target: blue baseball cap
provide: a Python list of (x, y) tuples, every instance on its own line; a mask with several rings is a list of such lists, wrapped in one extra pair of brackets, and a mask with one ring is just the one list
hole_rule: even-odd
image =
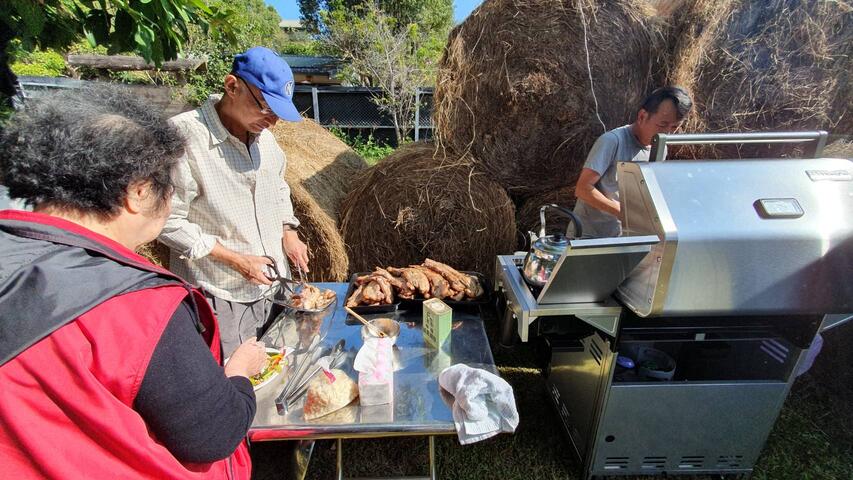
[(235, 56), (231, 72), (260, 90), (266, 102), (275, 114), (281, 119), (294, 122), (300, 122), (302, 118), (292, 101), (294, 90), (294, 79), (291, 69), (285, 60), (273, 51), (264, 47), (253, 47), (245, 52)]

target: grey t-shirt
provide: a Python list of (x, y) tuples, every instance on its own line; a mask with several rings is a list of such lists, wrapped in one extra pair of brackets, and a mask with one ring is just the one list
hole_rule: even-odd
[[(641, 146), (630, 130), (630, 125), (626, 125), (607, 132), (599, 137), (588, 154), (584, 167), (594, 170), (599, 174), (600, 178), (595, 187), (610, 199), (619, 201), (619, 195), (616, 168), (616, 162), (645, 162), (649, 161), (650, 147)], [(617, 217), (594, 208), (579, 198), (574, 209), (574, 213), (579, 216), (583, 229), (584, 236), (601, 237), (615, 237), (621, 235), (621, 222)]]

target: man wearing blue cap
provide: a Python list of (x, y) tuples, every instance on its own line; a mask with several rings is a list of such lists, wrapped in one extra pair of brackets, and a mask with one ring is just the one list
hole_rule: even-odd
[(260, 299), (271, 283), (265, 272), (273, 258), (284, 276), (290, 276), (284, 255), (304, 271), (308, 271), (307, 247), (300, 239), (296, 229), (300, 225), (293, 212), (289, 187), (283, 178), (287, 159), (268, 129), (279, 120), (300, 121), (301, 117), (292, 101), (294, 89), (293, 75), (287, 63), (273, 51), (263, 47), (254, 47), (235, 57), (231, 73), (224, 78), (224, 94), (211, 96), (200, 108), (174, 117), (171, 121), (182, 130), (188, 141), (186, 152), (176, 172), (176, 188), (172, 201), (172, 212), (158, 240), (171, 248), (170, 267), (174, 273), (203, 288), (219, 319), (224, 355), (228, 356), (241, 343), (253, 337), (270, 316)]

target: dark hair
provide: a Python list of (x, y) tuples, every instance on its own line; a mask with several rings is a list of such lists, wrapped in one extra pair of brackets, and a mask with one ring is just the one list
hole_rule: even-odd
[(676, 108), (678, 120), (682, 119), (688, 114), (692, 107), (693, 103), (689, 95), (683, 88), (676, 86), (669, 86), (656, 89), (650, 95), (646, 97), (640, 108), (652, 114), (656, 113), (661, 103), (666, 100), (671, 100)]
[(109, 218), (118, 214), (127, 194), (128, 187), (138, 182), (150, 182), (153, 194), (157, 196), (156, 208), (162, 208), (173, 191), (172, 171), (185, 149), (185, 140), (179, 130), (168, 122), (159, 111), (134, 97), (128, 90), (107, 84), (100, 84), (48, 94), (25, 103), (25, 109), (14, 114), (0, 133), (0, 177), (9, 190), (10, 197), (23, 199), (30, 205), (44, 204)]

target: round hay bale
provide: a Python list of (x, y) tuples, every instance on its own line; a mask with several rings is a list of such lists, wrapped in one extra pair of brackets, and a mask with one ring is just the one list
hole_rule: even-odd
[(489, 276), (493, 274), (496, 255), (514, 251), (516, 230), (514, 206), (505, 191), (477, 168), (469, 156), (459, 156), (438, 148), (432, 143), (414, 143), (402, 147), (360, 175), (341, 207), (341, 230), (349, 252), (350, 267), (353, 272), (373, 270), (376, 266), (404, 266), (421, 262), (428, 257), (462, 270), (477, 271)]
[(340, 202), (349, 191), (352, 180), (356, 173), (368, 166), (357, 153), (327, 130), (312, 120), (304, 119), (300, 122), (279, 122), (271, 130), (279, 145), (285, 153), (287, 160), (285, 177), (289, 185), (300, 183), (313, 197), (317, 203), (330, 218), (337, 222)]
[(853, 159), (853, 140), (838, 140), (824, 147), (822, 157), (833, 158), (840, 158)]
[[(824, 129), (834, 133), (853, 133), (851, 77), (853, 70), (853, 8), (843, 2), (776, 0), (761, 2), (689, 0), (672, 16), (673, 39), (673, 65), (668, 77), (670, 83), (682, 85), (692, 92), (695, 104), (693, 113), (684, 127), (686, 132), (710, 132), (790, 131)], [(749, 144), (672, 148), (672, 156), (678, 158), (740, 158), (798, 156), (802, 154), (802, 144)]]
[[(529, 197), (521, 203), (517, 211), (516, 220), (519, 234), (518, 250), (525, 251), (530, 248), (530, 237), (528, 232), (539, 234), (540, 223), (539, 211), (542, 205), (553, 204), (572, 210), (576, 200), (573, 186), (551, 190)], [(546, 233), (551, 234), (559, 231), (565, 232), (569, 224), (569, 219), (551, 210), (546, 210)]]
[[(662, 29), (653, 17), (654, 11), (646, 2), (581, 0), (487, 0), (461, 24), (452, 30), (441, 61), (435, 91), (434, 121), (436, 138), (443, 145), (457, 152), (468, 153), (513, 196), (525, 196), (539, 191), (573, 184), (594, 141), (605, 131), (632, 122), (641, 101), (653, 88), (663, 44)], [(590, 72), (584, 48), (585, 43), (589, 49)], [(604, 125), (597, 118), (596, 109)], [(591, 78), (595, 97), (590, 87)]]
[(155, 240), (139, 247), (136, 253), (144, 257), (151, 262), (166, 269), (169, 269), (170, 261), (170, 248), (156, 240)]
[(296, 217), (300, 220), (299, 235), (308, 248), (310, 272), (306, 275), (308, 280), (314, 282), (341, 282), (347, 280), (349, 262), (345, 245), (341, 236), (337, 229), (335, 220), (325, 211), (303, 185), (297, 182), (290, 183), (291, 191), (291, 197)]

